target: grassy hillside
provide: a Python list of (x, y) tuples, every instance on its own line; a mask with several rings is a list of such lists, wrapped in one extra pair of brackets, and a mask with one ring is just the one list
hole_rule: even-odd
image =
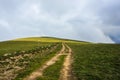
[[(120, 78), (120, 45), (118, 44), (95, 44), (87, 42), (74, 40), (65, 39), (50, 37), (32, 37), (28, 38), (22, 38), (9, 41), (1, 42), (0, 43), (0, 80), (2, 80), (6, 78), (9, 78), (13, 80), (21, 80), (28, 75), (41, 66), (48, 60), (52, 58), (57, 52), (59, 52), (62, 47), (62, 43), (66, 43), (67, 44), (71, 47), (72, 51), (73, 62), (72, 63), (72, 73), (75, 78), (76, 76), (75, 80), (119, 80)], [(44, 73), (43, 72), (44, 77), (39, 77), (38, 80), (42, 80), (47, 79), (45, 80), (53, 79), (57, 80), (58, 77), (59, 79), (60, 71), (60, 70), (64, 61), (62, 56), (61, 59), (54, 64), (47, 68)], [(52, 79), (51, 73), (54, 77)]]
[(42, 42), (43, 43), (32, 41), (7, 41), (5, 42), (0, 42), (0, 55), (2, 55), (6, 53), (11, 53), (16, 51), (20, 51), (29, 50), (38, 46), (46, 46), (51, 44), (53, 43), (48, 43), (50, 44), (46, 43)]
[(70, 45), (73, 50), (73, 72), (77, 79), (78, 80), (119, 80), (120, 78), (120, 45), (116, 44), (70, 44)]
[(45, 46), (49, 44), (49, 45), (58, 42), (56, 43), (60, 42), (59, 43), (63, 42), (74, 43), (88, 43), (86, 42), (78, 41), (74, 40), (64, 39), (52, 37), (32, 37), (28, 38), (21, 38), (13, 40), (2, 42), (0, 42), (0, 55), (2, 55), (6, 53), (11, 53), (16, 51), (20, 51), (23, 50), (21, 51), (28, 50), (29, 50), (35, 47), (40, 46)]
[[(13, 41), (30, 41), (43, 42), (62, 42), (75, 43), (81, 43), (79, 42), (83, 43), (84, 41), (73, 40), (60, 38), (50, 37), (31, 37), (29, 38), (23, 38), (12, 40)], [(86, 43), (88, 43), (87, 41)]]
[(7, 78), (11, 79), (20, 80), (24, 78), (26, 76), (30, 74), (30, 73), (38, 68), (45, 62), (56, 54), (61, 48), (61, 44), (59, 43), (52, 43), (44, 42), (28, 41), (16, 41), (12, 40), (14, 41), (10, 41), (2, 42), (0, 44), (0, 80), (8, 80)]

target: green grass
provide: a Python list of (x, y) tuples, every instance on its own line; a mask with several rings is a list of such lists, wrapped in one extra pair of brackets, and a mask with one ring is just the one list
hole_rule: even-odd
[(74, 74), (77, 78), (77, 80), (119, 80), (120, 78), (120, 45), (116, 44), (70, 44), (70, 45), (73, 50), (73, 59), (74, 59), (73, 63), (72, 67), (73, 65), (73, 72)]
[[(17, 74), (17, 78), (16, 76), (15, 80), (21, 80), (39, 67), (46, 61), (55, 55), (61, 48), (61, 44), (57, 43), (42, 42), (30, 41), (7, 41), (5, 42), (0, 42), (0, 61), (3, 61), (1, 62), (0, 63), (0, 67), (2, 71), (4, 70), (7, 71), (12, 69), (16, 70), (12, 73), (14, 74)], [(14, 68), (14, 67), (19, 67), (23, 69), (21, 71)], [(2, 72), (0, 72), (0, 76), (2, 73)], [(6, 61), (7, 59), (8, 61), (8, 62)], [(6, 67), (9, 66), (9, 68)], [(54, 47), (57, 46), (56, 48)], [(29, 56), (24, 56), (27, 55)], [(19, 57), (21, 56), (22, 58)], [(2, 62), (5, 61), (7, 62)], [(17, 63), (16, 61), (17, 59)], [(11, 63), (13, 64), (10, 64)]]
[[(61, 45), (55, 49), (51, 52), (44, 52), (44, 54), (38, 53), (37, 47), (39, 46), (40, 47), (52, 45), (57, 42), (64, 42), (68, 43), (73, 50), (73, 61), (72, 68), (74, 76), (78, 79), (76, 80), (119, 80), (120, 78), (120, 45), (118, 44), (92, 44), (85, 42), (76, 41), (67, 39), (54, 38), (46, 37), (33, 37), (29, 38), (24, 38), (8, 41), (4, 42), (0, 42), (0, 60), (4, 60), (3, 54), (10, 53), (14, 55), (12, 56), (17, 56), (24, 53), (21, 53), (21, 51), (25, 51), (28, 53), (26, 54), (31, 53), (33, 54), (32, 58), (27, 57), (18, 61), (19, 64), (15, 64), (18, 66), (25, 66), (25, 68), (17, 73), (18, 74), (15, 80), (21, 80), (32, 72), (37, 69), (45, 62), (55, 55), (61, 48)], [(53, 65), (47, 68), (43, 74), (45, 76), (37, 79), (39, 80), (58, 80), (62, 66), (63, 62), (65, 56), (61, 56), (59, 61), (58, 61)], [(28, 63), (23, 65), (22, 63), (25, 61), (29, 62)], [(1, 63), (3, 64), (0, 63), (0, 65), (5, 65), (9, 64), (5, 62), (5, 64)], [(5, 57), (5, 58), (9, 58), (13, 55)], [(15, 52), (19, 53), (18, 55), (13, 53)], [(43, 48), (40, 49), (43, 50)], [(33, 51), (35, 52), (30, 52)], [(14, 60), (13, 61), (14, 63)]]
[(75, 40), (65, 39), (61, 38), (49, 37), (30, 37), (28, 38), (23, 38), (12, 40), (13, 41), (30, 41), (43, 42), (61, 42), (74, 43), (89, 43), (87, 42)]
[(64, 60), (66, 56), (67, 55), (64, 55), (60, 56), (58, 61), (57, 62), (46, 69), (43, 74), (43, 77), (38, 78), (37, 80), (58, 80), (60, 76), (60, 70), (62, 69)]
[(32, 72), (42, 66), (43, 62), (44, 63), (52, 57), (61, 49), (61, 45), (60, 44), (57, 48), (57, 50), (56, 48), (53, 52), (43, 53), (45, 54), (41, 56), (40, 54), (35, 55), (32, 59), (27, 58), (26, 60), (29, 61), (29, 62), (24, 70), (23, 70), (19, 73), (15, 79), (16, 80), (21, 80), (31, 73)]
[(0, 42), (0, 56), (6, 53), (12, 53), (16, 51), (23, 51), (30, 50), (35, 47), (40, 46), (45, 46), (53, 44), (54, 43), (49, 43), (41, 42), (43, 43), (38, 42), (40, 43), (33, 41), (26, 41), (28, 42), (24, 41), (8, 41), (4, 42)]

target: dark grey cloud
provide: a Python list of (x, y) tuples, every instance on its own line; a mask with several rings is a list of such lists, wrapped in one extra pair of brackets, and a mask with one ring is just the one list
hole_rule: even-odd
[(120, 7), (120, 1), (118, 0), (111, 0), (113, 1), (108, 1), (109, 3), (104, 4), (104, 6), (98, 11), (99, 13), (100, 18), (102, 19), (104, 24), (118, 26), (120, 26), (120, 22), (119, 24), (120, 18), (120, 9), (119, 11)]
[[(116, 0), (73, 0), (25, 0), (1, 0), (0, 3), (0, 32), (1, 36), (5, 36), (0, 39), (3, 40), (21, 37), (38, 36), (45, 36), (43, 35), (61, 37), (75, 39), (88, 41), (97, 42), (106, 42), (111, 43), (116, 42), (120, 42), (119, 38), (118, 37), (120, 33), (119, 32), (119, 19), (120, 21), (119, 11), (120, 5), (119, 7), (120, 1)], [(113, 28), (115, 33), (112, 32)]]

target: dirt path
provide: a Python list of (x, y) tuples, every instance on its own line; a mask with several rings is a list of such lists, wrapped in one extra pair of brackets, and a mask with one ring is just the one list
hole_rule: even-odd
[(63, 65), (63, 69), (61, 70), (61, 74), (59, 80), (73, 80), (71, 72), (71, 65), (72, 61), (71, 56), (72, 51), (70, 47), (67, 45), (66, 46), (68, 49), (67, 57), (66, 57)]
[(44, 64), (43, 65), (42, 67), (41, 67), (37, 70), (28, 76), (24, 79), (22, 80), (36, 80), (36, 78), (42, 76), (44, 70), (49, 67), (49, 66), (54, 64), (58, 59), (61, 54), (62, 56), (65, 50), (65, 46), (66, 45), (62, 44), (62, 48), (60, 52), (58, 53), (60, 54), (57, 54), (51, 59)]

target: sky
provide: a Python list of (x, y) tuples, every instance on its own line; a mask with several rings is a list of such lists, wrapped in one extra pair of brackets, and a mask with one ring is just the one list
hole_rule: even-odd
[(64, 38), (80, 40), (101, 43), (120, 43), (120, 0), (0, 0), (0, 41), (18, 38), (25, 37), (44, 36), (51, 36)]

